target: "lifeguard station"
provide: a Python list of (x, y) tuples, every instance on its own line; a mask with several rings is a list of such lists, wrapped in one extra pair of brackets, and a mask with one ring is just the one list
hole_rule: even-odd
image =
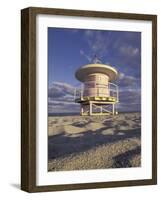
[(80, 103), (80, 115), (108, 115), (112, 114), (113, 115), (118, 114), (117, 110), (116, 109), (116, 105), (119, 101), (119, 95), (118, 86), (115, 84), (111, 82), (116, 79), (118, 74), (117, 70), (114, 67), (100, 63), (96, 62), (92, 64), (88, 64), (81, 67), (76, 71), (75, 76), (78, 80), (82, 83), (80, 88), (76, 88), (75, 91), (74, 98), (76, 103)]

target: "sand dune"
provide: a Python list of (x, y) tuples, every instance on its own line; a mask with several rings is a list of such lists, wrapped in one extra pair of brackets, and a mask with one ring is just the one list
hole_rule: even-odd
[(108, 168), (139, 167), (141, 164), (141, 140), (140, 142), (141, 134), (141, 118), (140, 113), (123, 113), (116, 116), (64, 116), (48, 117), (48, 124), (49, 125), (48, 132), (48, 159), (49, 157), (48, 167), (49, 171), (70, 170), (93, 169)]

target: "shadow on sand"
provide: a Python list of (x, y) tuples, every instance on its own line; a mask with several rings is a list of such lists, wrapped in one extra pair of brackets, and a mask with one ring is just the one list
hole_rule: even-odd
[(130, 161), (130, 159), (136, 155), (140, 155), (141, 153), (141, 147), (139, 146), (135, 147), (137, 148), (128, 151), (124, 153), (118, 155), (114, 157), (113, 156), (114, 164), (113, 162), (112, 168), (121, 168), (125, 167), (124, 168), (128, 167), (132, 167), (132, 165)]
[[(66, 135), (64, 132), (59, 134), (60, 135), (50, 136), (48, 138), (48, 159), (50, 160), (58, 158), (62, 158), (70, 155), (73, 154), (84, 152), (102, 145), (113, 143), (123, 140), (133, 138), (139, 138), (140, 140), (141, 133), (141, 129), (139, 128), (128, 130), (122, 130), (124, 131), (119, 130), (115, 131), (113, 135), (105, 135), (100, 133), (107, 128), (102, 128), (96, 131), (90, 131), (82, 132), (76, 137), (71, 137), (70, 135)], [(140, 153), (140, 147), (137, 147), (139, 148), (127, 152), (128, 155), (118, 155), (113, 159), (117, 162), (113, 163), (118, 167), (124, 165), (124, 166), (128, 165), (125, 160), (121, 159), (125, 156), (126, 157), (131, 156), (135, 154)], [(118, 134), (123, 131), (123, 134)]]

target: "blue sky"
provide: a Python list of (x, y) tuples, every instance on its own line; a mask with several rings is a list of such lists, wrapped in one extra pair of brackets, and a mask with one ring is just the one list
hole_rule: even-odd
[(92, 63), (95, 54), (104, 64), (109, 64), (113, 66), (118, 70), (119, 74), (118, 80), (115, 82), (119, 85), (120, 93), (120, 103), (118, 106), (118, 111), (140, 111), (141, 94), (141, 33), (139, 32), (115, 31), (111, 31), (79, 29), (55, 28), (48, 28), (48, 109), (50, 113), (63, 112), (73, 112), (73, 110), (78, 111), (79, 109), (79, 105), (75, 104), (73, 100), (73, 88), (79, 86), (80, 83), (76, 79), (74, 75), (76, 70), (81, 66), (85, 64)]

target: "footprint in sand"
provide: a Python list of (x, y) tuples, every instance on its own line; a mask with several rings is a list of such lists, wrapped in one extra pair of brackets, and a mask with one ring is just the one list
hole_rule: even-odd
[(92, 131), (96, 131), (100, 129), (106, 127), (101, 123), (92, 122), (90, 123), (85, 127), (89, 130)]
[(115, 129), (113, 128), (109, 128), (104, 130), (101, 132), (101, 134), (106, 135), (114, 135), (115, 133)]
[(80, 134), (86, 131), (87, 130), (83, 127), (78, 127), (71, 125), (66, 125), (68, 126), (64, 126), (64, 130), (65, 134), (68, 134), (66, 135), (71, 134), (69, 135), (76, 134)]

